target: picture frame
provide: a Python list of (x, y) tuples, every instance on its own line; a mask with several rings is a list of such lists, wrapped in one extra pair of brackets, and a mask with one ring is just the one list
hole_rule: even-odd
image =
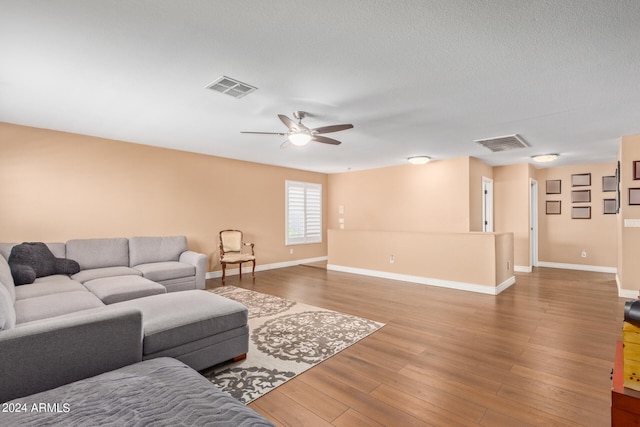
[(589, 206), (573, 206), (572, 209), (571, 214), (571, 218), (574, 219), (591, 219), (591, 207)]
[(615, 192), (617, 189), (617, 178), (614, 174), (614, 176), (603, 176), (602, 179), (602, 191), (605, 192)]
[(633, 179), (636, 180), (640, 180), (640, 161), (633, 161)]
[(546, 214), (549, 215), (560, 215), (561, 213), (561, 201), (557, 200), (552, 200), (554, 201), (546, 201)]
[(607, 215), (608, 214), (616, 214), (617, 212), (617, 200), (615, 199), (603, 199), (603, 214)]
[(591, 185), (591, 173), (585, 173), (581, 174), (573, 174), (571, 175), (571, 179), (572, 187), (589, 186)]
[(561, 194), (561, 180), (557, 179), (559, 180), (547, 180), (546, 183), (546, 194)]
[(591, 202), (591, 190), (573, 190), (571, 193), (571, 199), (572, 203), (582, 203)]
[(633, 206), (634, 205), (640, 205), (640, 188), (629, 188), (628, 191), (628, 204)]

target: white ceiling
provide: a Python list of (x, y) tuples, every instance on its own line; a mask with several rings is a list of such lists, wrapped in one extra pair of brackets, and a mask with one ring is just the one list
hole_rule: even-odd
[[(471, 155), (493, 165), (530, 162), (530, 155), (553, 152), (562, 154), (553, 165), (583, 164), (616, 160), (620, 136), (640, 132), (640, 1), (634, 0), (232, 0), (87, 1), (83, 0), (0, 0), (0, 121), (328, 173), (404, 164), (409, 156), (424, 154), (439, 159)], [(306, 147), (279, 149), (284, 137), (240, 134), (240, 131), (286, 131), (276, 114), (291, 116), (296, 109), (311, 113), (304, 123), (311, 127), (352, 122), (354, 129), (327, 135), (343, 142), (339, 147), (313, 143)], [(256, 92), (238, 100), (203, 88), (222, 74), (258, 87)], [(531, 147), (496, 154), (472, 141), (479, 139), (519, 133)]]

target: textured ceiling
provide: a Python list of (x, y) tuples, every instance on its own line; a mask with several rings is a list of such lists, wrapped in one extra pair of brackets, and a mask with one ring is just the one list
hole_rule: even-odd
[[(257, 162), (329, 173), (403, 164), (409, 156), (424, 154), (439, 159), (471, 155), (493, 165), (530, 162), (530, 155), (557, 151), (562, 155), (553, 165), (581, 164), (616, 160), (620, 135), (640, 133), (640, 2), (636, 0), (420, 0), (172, 1), (1, 0), (0, 5), (0, 121), (122, 140)], [(344, 142), (339, 147), (313, 143), (306, 147), (279, 149), (284, 137), (240, 134), (240, 131), (286, 131), (276, 114), (291, 116), (296, 109), (311, 113), (304, 123), (311, 127), (352, 122), (354, 129), (328, 135)], [(203, 88), (223, 74), (259, 88), (240, 100)], [(495, 154), (473, 140), (518, 133), (531, 147)]]

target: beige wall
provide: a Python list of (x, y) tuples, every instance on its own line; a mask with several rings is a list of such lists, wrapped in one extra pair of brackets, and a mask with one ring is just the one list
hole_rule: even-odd
[[(538, 170), (527, 164), (493, 167), (471, 157), (435, 161), (419, 166), (408, 165), (327, 175), (73, 134), (0, 123), (0, 194), (5, 202), (0, 205), (0, 241), (64, 241), (72, 238), (170, 234), (187, 234), (191, 248), (210, 255), (210, 270), (217, 269), (217, 232), (224, 228), (239, 228), (245, 231), (247, 240), (256, 242), (259, 265), (319, 257), (327, 254), (326, 235), (323, 244), (294, 246), (294, 255), (284, 245), (284, 181), (288, 179), (322, 183), (325, 195), (325, 228), (339, 229), (339, 218), (344, 218), (345, 230), (366, 230), (428, 232), (464, 232), (481, 230), (481, 183), (483, 175), (494, 180), (494, 228), (496, 232), (513, 232), (514, 261), (516, 266), (529, 266), (529, 187), (531, 178), (537, 178), (539, 186), (539, 261), (617, 267), (624, 287), (639, 287), (630, 278), (640, 276), (636, 230), (622, 227), (623, 218), (640, 218), (640, 207), (624, 205), (620, 215), (601, 215), (602, 199), (612, 193), (601, 193), (601, 176), (614, 174), (615, 163)], [(570, 174), (592, 172), (592, 220), (570, 220)], [(627, 189), (635, 183), (630, 177), (632, 161), (640, 159), (640, 136), (624, 137), (621, 145), (623, 202)], [(544, 215), (545, 179), (563, 179), (562, 216)], [(345, 206), (343, 215), (337, 210), (340, 205)], [(624, 250), (625, 255), (618, 260), (616, 255)], [(579, 257), (584, 248), (588, 258)]]
[(494, 231), (499, 232), (514, 232), (514, 260), (516, 267), (530, 267), (530, 197), (529, 192), (531, 179), (533, 172), (529, 164), (517, 164), (519, 165), (502, 166), (493, 168), (494, 192)]
[(209, 255), (209, 270), (218, 269), (217, 243), (219, 229), (236, 228), (245, 231), (245, 240), (255, 242), (258, 265), (326, 256), (326, 234), (321, 244), (284, 247), (284, 184), (287, 179), (321, 183), (327, 196), (327, 175), (301, 171), (86, 136), (0, 123), (0, 241), (64, 241), (74, 238), (187, 234), (190, 248)]
[[(491, 168), (474, 159), (465, 157), (454, 159), (435, 161), (422, 165), (407, 165), (328, 175), (329, 190), (328, 203), (329, 214), (327, 227), (339, 229), (339, 218), (344, 218), (345, 230), (382, 230), (428, 232), (464, 232), (481, 230), (481, 175), (491, 175)], [(340, 205), (344, 206), (344, 215), (339, 213)], [(474, 188), (473, 197), (470, 197), (470, 187)]]
[(640, 180), (633, 180), (633, 162), (640, 159), (640, 135), (622, 136), (619, 155), (621, 169), (620, 180), (621, 199), (620, 212), (616, 225), (620, 252), (617, 265), (618, 280), (621, 288), (628, 291), (624, 295), (631, 297), (637, 295), (640, 288), (640, 227), (625, 227), (625, 220), (640, 220), (640, 206), (629, 206), (628, 188), (640, 188)]
[[(616, 215), (603, 215), (603, 198), (616, 198), (616, 192), (602, 192), (602, 177), (615, 175), (616, 162), (601, 163), (573, 166), (547, 168), (539, 170), (539, 261), (579, 265), (598, 266), (616, 268), (617, 262)], [(571, 187), (571, 174), (591, 173), (591, 187)], [(571, 191), (583, 189), (591, 189), (591, 203), (571, 203)], [(591, 219), (571, 219), (571, 206), (591, 206)], [(546, 204), (548, 200), (561, 200), (561, 215), (546, 215)], [(546, 180), (561, 180), (561, 194), (546, 194)], [(586, 257), (581, 256), (583, 250), (587, 253)]]
[(478, 232), (483, 230), (482, 217), (483, 219), (482, 206), (482, 181), (483, 177), (491, 179), (493, 178), (493, 168), (480, 160), (472, 157), (469, 158), (469, 191), (469, 231)]

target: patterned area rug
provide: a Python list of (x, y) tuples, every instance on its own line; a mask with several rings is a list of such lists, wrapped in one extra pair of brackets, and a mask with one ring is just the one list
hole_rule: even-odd
[(220, 388), (245, 404), (254, 400), (306, 370), (334, 355), (381, 328), (385, 324), (296, 302), (286, 299), (231, 286), (225, 286), (210, 291), (242, 303), (249, 309), (249, 322), (250, 335), (249, 350), (246, 359), (239, 362), (217, 366), (202, 372), (202, 374)]

